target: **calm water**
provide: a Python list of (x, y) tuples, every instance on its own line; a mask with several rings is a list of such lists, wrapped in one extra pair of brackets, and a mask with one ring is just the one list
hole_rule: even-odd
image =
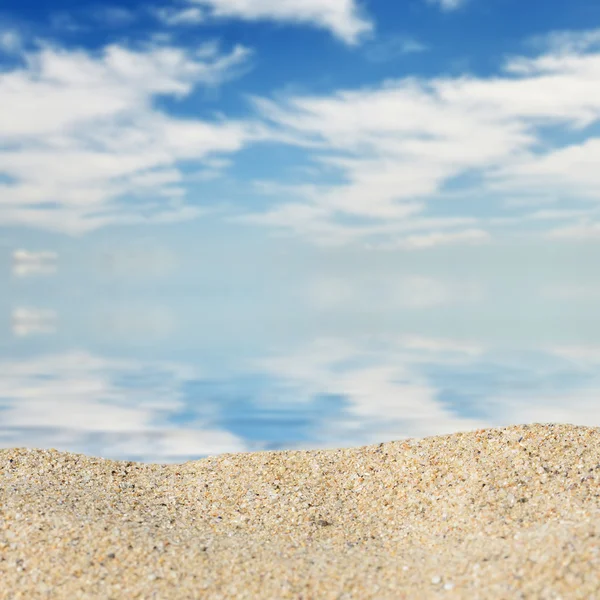
[(270, 247), (249, 245), (243, 262), (216, 245), (207, 254), (219, 258), (212, 262), (163, 243), (159, 251), (148, 241), (107, 243), (100, 238), (82, 248), (76, 239), (64, 244), (58, 256), (27, 267), (6, 249), (2, 267), (0, 370), (0, 446), (50, 447), (97, 456), (155, 462), (178, 462), (224, 452), (352, 446), (519, 423), (548, 422), (600, 425), (600, 329), (597, 315), (598, 287), (593, 278), (598, 250), (582, 247), (549, 255), (534, 248), (487, 248), (456, 256), (447, 254), (396, 254), (388, 252), (317, 250), (309, 255), (277, 241)]
[(516, 2), (494, 2), (458, 0), (371, 1), (367, 0), (186, 0), (177, 2), (0, 0), (0, 446), (53, 447), (96, 456), (174, 463), (224, 452), (352, 446), (520, 423), (543, 422), (600, 425), (600, 33), (599, 0)]

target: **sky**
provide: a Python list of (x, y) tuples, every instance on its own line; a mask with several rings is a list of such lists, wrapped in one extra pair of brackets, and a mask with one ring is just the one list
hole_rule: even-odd
[(126, 2), (105, 4), (65, 1), (49, 3), (7, 0), (0, 10), (0, 189), (2, 200), (0, 224), (9, 240), (24, 228), (35, 242), (47, 232), (79, 237), (103, 229), (149, 224), (173, 224), (209, 219), (222, 236), (237, 236), (242, 225), (265, 236), (284, 236), (323, 246), (355, 244), (377, 248), (419, 249), (457, 244), (474, 246), (511, 238), (540, 239), (555, 244), (598, 237), (599, 143), (600, 93), (600, 7), (591, 0), (518, 2), (514, 0), (415, 0), (404, 2), (333, 0), (191, 0), (153, 4)]
[[(228, 413), (247, 415), (290, 395), (306, 408), (286, 442), (273, 433), (272, 443), (353, 443), (545, 417), (600, 424), (592, 372), (600, 359), (600, 277), (600, 4), (595, 0), (192, 0), (145, 2), (3, 0), (0, 9), (0, 364), (0, 409), (9, 428), (0, 429), (0, 445), (38, 439), (45, 426), (48, 444), (120, 455), (150, 457), (158, 422), (171, 410), (190, 436), (176, 439), (163, 427), (163, 458), (190, 456), (207, 450), (254, 448), (255, 432), (226, 420)], [(211, 421), (192, 400), (196, 391), (220, 397), (219, 419)], [(347, 415), (335, 425), (302, 425), (312, 402), (325, 414)], [(380, 416), (404, 413), (417, 410), (409, 424), (389, 425)], [(117, 437), (129, 427), (141, 434), (133, 443)], [(579, 398), (566, 413), (560, 406), (575, 389)], [(131, 380), (139, 382), (138, 395), (122, 400)], [(103, 438), (74, 436), (79, 426)], [(360, 421), (368, 424), (368, 433), (356, 433)], [(474, 406), (486, 395), (487, 412)], [(72, 428), (52, 429), (72, 418)], [(53, 400), (39, 405), (40, 393)], [(390, 397), (406, 399), (392, 407)]]

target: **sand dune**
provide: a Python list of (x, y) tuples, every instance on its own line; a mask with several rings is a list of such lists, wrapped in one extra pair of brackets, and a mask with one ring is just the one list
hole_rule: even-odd
[(141, 598), (372, 599), (427, 598), (600, 598), (600, 428), (535, 424), (403, 441), (352, 449), (224, 455), (178, 465), (150, 465), (93, 458), (50, 450), (12, 449), (0, 450), (0, 599)]

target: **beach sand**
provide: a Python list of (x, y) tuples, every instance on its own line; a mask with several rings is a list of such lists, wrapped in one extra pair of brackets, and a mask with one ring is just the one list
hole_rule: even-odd
[(50, 450), (12, 449), (0, 451), (0, 599), (146, 598), (365, 599), (488, 598), (600, 599), (600, 428), (535, 424), (401, 441), (350, 449), (222, 455), (179, 465), (153, 465), (101, 459)]

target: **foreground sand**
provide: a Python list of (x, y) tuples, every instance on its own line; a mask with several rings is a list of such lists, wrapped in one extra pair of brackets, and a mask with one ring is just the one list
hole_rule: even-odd
[(104, 460), (54, 451), (18, 449), (0, 450), (0, 598), (115, 598), (294, 598), (301, 599), (498, 598), (600, 598), (600, 428), (532, 424), (340, 450), (225, 455), (180, 465), (162, 466)]

